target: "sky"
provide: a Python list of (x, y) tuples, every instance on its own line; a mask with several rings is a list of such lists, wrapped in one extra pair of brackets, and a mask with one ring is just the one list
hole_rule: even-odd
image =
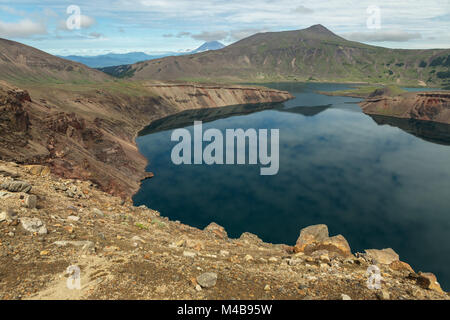
[(321, 24), (344, 38), (384, 47), (413, 49), (424, 48), (450, 48), (450, 0), (402, 0), (396, 1), (354, 0), (247, 0), (72, 0), (0, 0), (0, 37), (20, 42), (57, 55), (95, 55), (113, 52), (120, 53), (140, 51), (151, 54), (161, 52), (179, 52), (194, 49), (207, 41), (217, 40), (227, 45), (256, 33), (303, 29), (315, 24)]

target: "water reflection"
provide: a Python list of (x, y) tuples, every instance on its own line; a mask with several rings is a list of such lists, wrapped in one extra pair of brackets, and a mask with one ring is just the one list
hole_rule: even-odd
[(420, 138), (427, 141), (444, 145), (450, 145), (450, 125), (446, 124), (428, 121), (424, 121), (412, 119), (404, 119), (400, 118), (376, 115), (370, 115), (373, 120), (379, 125), (387, 125), (398, 128), (404, 131)]
[[(341, 233), (347, 238), (354, 252), (369, 248), (391, 247), (416, 269), (436, 273), (444, 288), (450, 288), (450, 237), (448, 233), (450, 226), (450, 149), (447, 145), (448, 130), (440, 126), (428, 127), (421, 123), (406, 124), (396, 119), (372, 118), (362, 113), (356, 103), (359, 99), (319, 95), (315, 91), (345, 89), (342, 85), (288, 84), (296, 98), (282, 105), (257, 108), (241, 106), (221, 109), (188, 112), (165, 119), (149, 128), (146, 135), (136, 139), (140, 150), (149, 160), (149, 171), (155, 172), (155, 178), (144, 182), (134, 201), (138, 205), (144, 204), (175, 220), (201, 228), (214, 221), (225, 227), (230, 237), (239, 237), (242, 232), (253, 232), (268, 242), (294, 244), (300, 229), (311, 224), (324, 223), (328, 225), (332, 234)], [(259, 166), (213, 166), (201, 165), (175, 166), (169, 157), (174, 144), (170, 140), (171, 129), (185, 126), (192, 131), (193, 120), (205, 120), (204, 129), (217, 128), (223, 132), (228, 128), (280, 129), (280, 170), (277, 176), (259, 176)], [(274, 88), (289, 89), (280, 84), (273, 84)]]

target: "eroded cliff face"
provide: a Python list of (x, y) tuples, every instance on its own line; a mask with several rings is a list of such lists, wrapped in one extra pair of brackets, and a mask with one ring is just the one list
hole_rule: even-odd
[(370, 97), (360, 104), (361, 107), (365, 114), (387, 116), (410, 119), (430, 121), (448, 124), (450, 124), (450, 93), (446, 92), (426, 92), (414, 93), (410, 92), (396, 96), (375, 95)]
[(145, 84), (140, 87), (139, 95), (95, 89), (81, 91), (30, 87), (29, 92), (15, 88), (6, 82), (0, 82), (0, 159), (25, 163), (36, 163), (48, 165), (53, 172), (65, 178), (89, 180), (100, 186), (102, 190), (126, 198), (137, 192), (141, 180), (153, 175), (145, 172), (147, 161), (139, 152), (134, 140), (138, 132), (153, 121), (188, 109), (215, 108), (229, 105), (280, 102), (293, 98), (289, 93), (264, 88), (205, 86), (182, 84)]

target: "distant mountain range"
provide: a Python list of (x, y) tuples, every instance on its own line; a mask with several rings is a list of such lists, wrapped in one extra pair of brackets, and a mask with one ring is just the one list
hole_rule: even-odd
[(321, 25), (315, 25), (306, 29), (290, 31), (259, 33), (239, 41), (222, 49), (185, 56), (172, 56), (125, 66), (105, 68), (101, 70), (116, 77), (138, 79), (214, 81), (229, 81), (234, 82), (259, 81), (263, 82), (280, 81), (315, 81), (389, 83), (430, 86), (450, 85), (450, 49), (409, 50), (384, 48), (347, 40), (335, 34)]
[(58, 57), (81, 63), (82, 63), (92, 68), (100, 68), (114, 66), (133, 64), (137, 62), (151, 60), (169, 56), (175, 56), (192, 54), (199, 53), (211, 50), (217, 50), (225, 47), (223, 44), (217, 41), (213, 41), (205, 43), (198, 48), (194, 50), (183, 52), (170, 52), (152, 55), (147, 54), (143, 52), (133, 52), (121, 54), (114, 53), (110, 53), (102, 55), (92, 56), (80, 56), (76, 55), (62, 56), (58, 56)]

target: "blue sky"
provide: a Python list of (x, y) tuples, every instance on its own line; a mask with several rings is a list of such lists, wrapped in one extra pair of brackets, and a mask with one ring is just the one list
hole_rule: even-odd
[[(375, 45), (396, 48), (450, 48), (450, 0), (370, 1), (333, 0), (327, 1), (315, 0), (311, 1), (283, 0), (276, 1), (264, 0), (243, 1), (239, 0), (93, 0), (66, 1), (0, 0), (0, 37), (22, 42), (53, 54), (64, 55), (72, 54), (93, 55), (111, 52), (122, 52), (143, 51), (149, 53), (172, 51), (182, 51), (196, 48), (206, 41), (216, 40), (228, 44), (258, 32), (302, 29), (314, 24), (321, 24), (343, 37)], [(68, 30), (65, 23), (68, 18), (67, 9), (71, 5), (77, 5), (81, 10), (81, 30)], [(368, 25), (367, 20), (372, 21), (379, 11), (379, 28), (373, 28), (373, 23)]]

